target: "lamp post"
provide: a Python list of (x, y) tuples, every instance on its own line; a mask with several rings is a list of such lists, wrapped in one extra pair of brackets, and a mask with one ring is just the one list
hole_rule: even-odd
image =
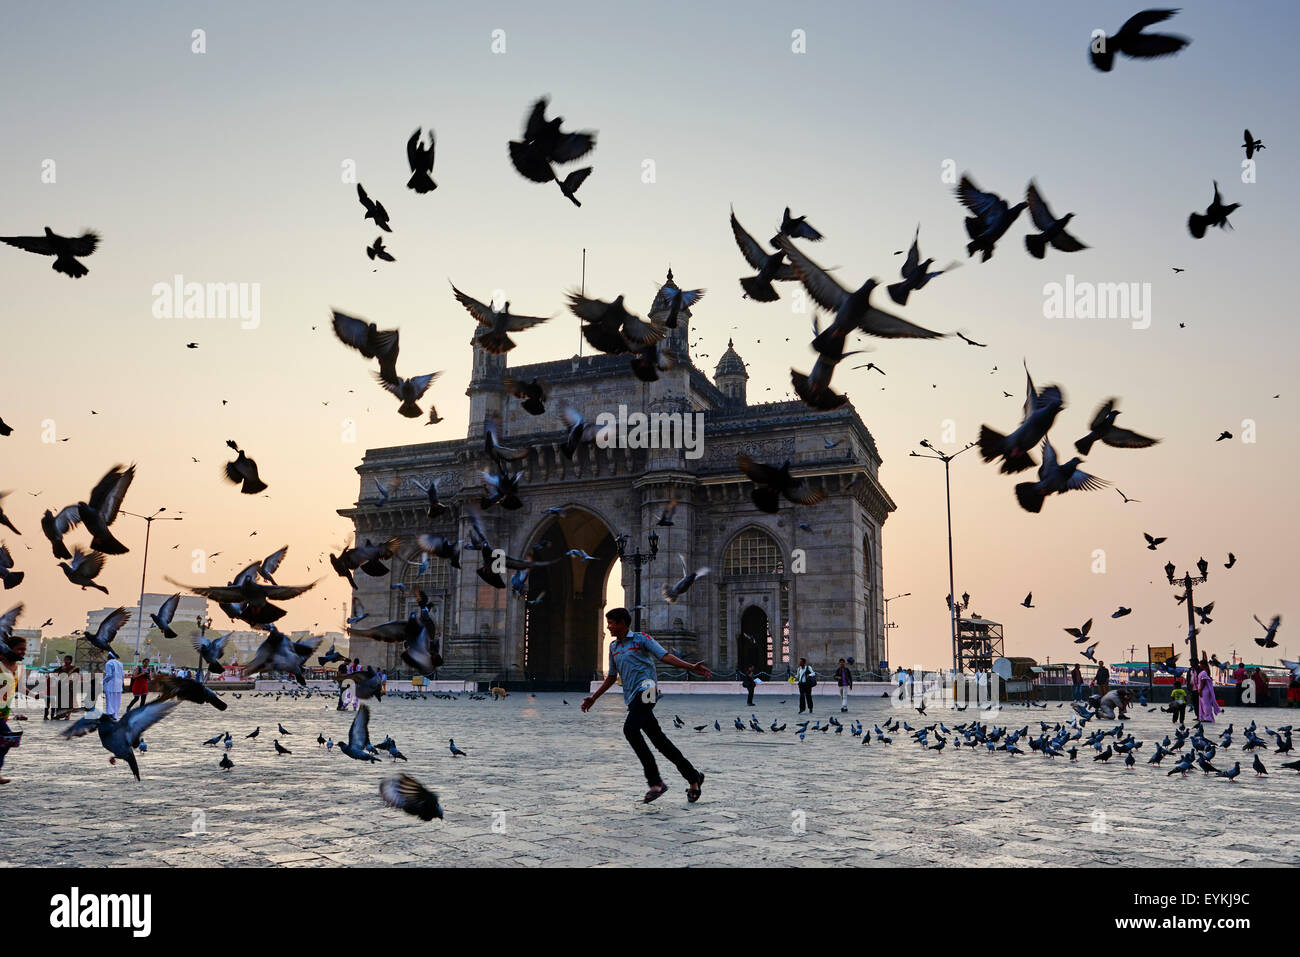
[(619, 536), (615, 539), (618, 557), (623, 561), (628, 561), (632, 563), (635, 574), (635, 604), (633, 610), (633, 631), (640, 631), (641, 622), (642, 586), (641, 568), (643, 564), (653, 561), (657, 556), (659, 541), (659, 536), (652, 528), (648, 536), (649, 553), (642, 553), (639, 548), (636, 552), (628, 553), (626, 549), (628, 538), (626, 534)]
[(912, 451), (908, 456), (935, 459), (943, 462), (945, 469), (945, 491), (947, 514), (948, 544), (948, 556), (950, 587), (949, 597), (951, 634), (954, 672), (957, 670), (958, 654), (957, 619), (957, 608), (951, 598), (955, 593), (953, 566), (951, 507), (949, 466), (951, 461), (959, 455), (975, 446), (975, 443), (970, 443), (951, 455), (940, 453), (927, 440), (923, 439), (918, 443), (932, 454), (925, 454)]
[(888, 644), (889, 640), (889, 630), (897, 626), (890, 621), (888, 609), (889, 602), (902, 597), (909, 597), (912, 593), (905, 593), (884, 599), (884, 604), (885, 620), (884, 624), (885, 632), (885, 658), (886, 662), (890, 662), (890, 657)]
[(183, 520), (180, 516), (160, 518), (161, 513), (167, 510), (161, 506), (156, 512), (149, 516), (141, 515), (121, 509), (121, 513), (146, 520), (146, 539), (142, 567), (141, 587), (137, 613), (137, 636), (134, 649), (135, 658), (139, 661), (140, 645), (144, 634), (143, 621), (143, 598), (145, 587), (149, 544), (152, 522), (156, 520), (169, 520), (178, 521)]

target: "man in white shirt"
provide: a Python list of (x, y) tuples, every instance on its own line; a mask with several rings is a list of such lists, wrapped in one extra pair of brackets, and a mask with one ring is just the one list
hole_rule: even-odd
[(121, 700), (124, 684), (124, 670), (119, 658), (111, 657), (106, 663), (104, 669), (104, 679), (105, 713), (116, 718), (121, 705)]

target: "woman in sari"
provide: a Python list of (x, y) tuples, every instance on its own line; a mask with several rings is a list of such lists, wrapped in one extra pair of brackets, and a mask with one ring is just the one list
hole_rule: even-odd
[(1208, 669), (1201, 669), (1198, 663), (1194, 670), (1193, 680), (1195, 684), (1193, 690), (1198, 700), (1198, 717), (1203, 722), (1214, 723), (1214, 716), (1223, 710), (1217, 704), (1214, 683)]

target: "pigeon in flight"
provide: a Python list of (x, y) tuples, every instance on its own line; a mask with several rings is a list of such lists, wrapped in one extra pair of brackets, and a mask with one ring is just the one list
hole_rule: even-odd
[(334, 310), (332, 314), (332, 327), (337, 338), (344, 344), (356, 350), (366, 359), (379, 359), (380, 371), (388, 371), (391, 375), (395, 375), (396, 360), (399, 352), (399, 330), (380, 331), (375, 324)]
[(708, 574), (710, 570), (707, 566), (703, 566), (693, 572), (688, 571), (688, 567), (684, 556), (679, 554), (679, 560), (682, 566), (683, 577), (671, 586), (666, 584), (661, 587), (664, 599), (671, 604), (687, 592), (697, 579), (701, 578)]
[(25, 572), (14, 571), (14, 561), (11, 554), (6, 546), (0, 543), (0, 580), (5, 590), (18, 586), (25, 577)]
[(543, 96), (534, 103), (526, 120), (521, 141), (509, 141), (509, 152), (513, 166), (522, 175), (535, 182), (544, 183), (556, 178), (552, 163), (563, 164), (575, 161), (586, 155), (595, 147), (595, 131), (565, 132), (561, 130), (562, 116), (547, 120), (545, 114), (550, 98)]
[(1211, 602), (1204, 606), (1193, 606), (1193, 610), (1199, 619), (1199, 624), (1204, 625), (1212, 623), (1213, 619), (1209, 617), (1213, 610), (1215, 602)]
[(373, 260), (378, 259), (389, 262), (395, 262), (395, 258), (385, 248), (382, 235), (375, 239), (373, 243), (366, 248), (366, 253), (369, 259)]
[(144, 731), (172, 712), (179, 702), (172, 700), (156, 700), (125, 714), (119, 721), (106, 713), (102, 713), (96, 718), (84, 717), (62, 732), (62, 737), (69, 740), (87, 735), (93, 731), (98, 732), (101, 744), (112, 756), (110, 764), (119, 758), (126, 761), (137, 781), (141, 780), (135, 753)]
[(266, 490), (269, 486), (261, 481), (256, 462), (245, 455), (244, 451), (238, 448), (237, 443), (233, 440), (228, 440), (226, 445), (237, 453), (237, 458), (233, 461), (226, 463), (222, 472), (228, 482), (241, 486), (241, 494), (257, 494)]
[(834, 350), (834, 340), (843, 340), (849, 332), (855, 329), (867, 335), (884, 338), (917, 338), (926, 339), (943, 338), (946, 334), (926, 329), (871, 306), (869, 300), (872, 291), (879, 283), (871, 277), (853, 293), (842, 286), (823, 269), (805, 255), (786, 236), (777, 236), (774, 242), (786, 255), (807, 292), (817, 304), (834, 315), (833, 323), (814, 339), (813, 348), (821, 353)]
[(1193, 237), (1198, 239), (1203, 238), (1208, 227), (1232, 228), (1227, 217), (1239, 207), (1241, 203), (1226, 204), (1222, 202), (1217, 182), (1214, 180), (1214, 198), (1204, 214), (1193, 213), (1189, 216), (1188, 223), (1189, 231)]
[(744, 277), (739, 280), (747, 298), (760, 302), (778, 301), (779, 296), (772, 285), (772, 281), (792, 281), (798, 278), (793, 266), (784, 262), (785, 254), (780, 251), (768, 253), (738, 222), (733, 209), (730, 218), (733, 236), (745, 259), (759, 273), (752, 277)]
[(426, 148), (423, 144), (422, 128), (417, 127), (409, 139), (406, 147), (408, 163), (412, 174), (406, 186), (421, 195), (435, 190), (437, 187), (431, 176), (435, 159), (436, 138), (433, 130), (429, 129), (429, 144)]
[(438, 372), (407, 378), (403, 378), (394, 371), (381, 370), (374, 373), (377, 382), (387, 391), (401, 401), (398, 410), (401, 415), (408, 418), (419, 418), (424, 414), (418, 404), (433, 383), (442, 373)]
[[(778, 235), (794, 238), (805, 239), (809, 241), (819, 241), (824, 238), (820, 232), (806, 222), (806, 216), (792, 217), (788, 205), (784, 210), (782, 220)], [(776, 244), (775, 237), (772, 244)]]
[(499, 311), (461, 292), (453, 284), (452, 288), (456, 299), (473, 316), (480, 326), (474, 335), (475, 342), (490, 353), (500, 355), (514, 349), (516, 344), (507, 333), (521, 331), (547, 321), (549, 317), (535, 317), (512, 315), (509, 311), (510, 304), (507, 300)]
[(1271, 648), (1277, 647), (1277, 643), (1275, 639), (1276, 634), (1280, 625), (1280, 615), (1274, 615), (1269, 624), (1265, 625), (1257, 616), (1253, 616), (1255, 621), (1262, 627), (1265, 628), (1265, 636), (1253, 639), (1260, 647)]
[(119, 657), (112, 647), (112, 643), (121, 628), (131, 618), (131, 614), (123, 605), (111, 612), (102, 619), (95, 632), (83, 631), (82, 635), (92, 646), (113, 658)]
[(580, 208), (583, 204), (577, 199), (576, 192), (592, 172), (594, 168), (589, 166), (573, 170), (562, 180), (557, 176), (556, 181), (562, 194), (572, 202), (575, 206)]
[(588, 298), (572, 291), (568, 296), (570, 310), (582, 320), (582, 333), (587, 342), (601, 352), (616, 355), (642, 352), (645, 347), (661, 340), (665, 334), (665, 329), (653, 323), (647, 323), (624, 308), (624, 296), (620, 295), (612, 302)]
[(218, 638), (208, 639), (202, 638), (197, 634), (191, 635), (191, 643), (202, 661), (207, 663), (210, 674), (220, 674), (224, 672), (224, 667), (220, 662), (226, 642), (233, 632)]
[(79, 502), (77, 506), (77, 517), (92, 535), (91, 550), (108, 555), (126, 554), (128, 549), (111, 534), (108, 527), (113, 524), (119, 512), (123, 500), (134, 478), (135, 465), (125, 468), (117, 464), (105, 474), (92, 491), (88, 502)]
[(1059, 219), (1055, 217), (1041, 196), (1035, 182), (1031, 180), (1027, 192), (1026, 199), (1031, 217), (1035, 225), (1041, 232), (1036, 234), (1030, 234), (1025, 237), (1026, 248), (1034, 258), (1043, 259), (1048, 244), (1063, 252), (1074, 252), (1089, 248), (1066, 231), (1069, 222), (1075, 214), (1070, 213)]
[(1130, 615), (1133, 609), (1121, 605), (1115, 612), (1113, 612), (1111, 617), (1116, 619)]
[(1081, 653), (1087, 659), (1095, 662), (1095, 658), (1094, 653), (1100, 642), (1095, 642), (1087, 646)]
[(791, 462), (787, 460), (779, 467), (758, 463), (741, 451), (737, 456), (737, 465), (740, 471), (756, 485), (750, 496), (759, 510), (769, 514), (777, 514), (779, 507), (779, 500), (782, 496), (792, 503), (809, 506), (818, 504), (826, 498), (826, 492), (821, 489), (812, 489), (801, 479), (794, 478), (790, 473)]
[(1097, 440), (1108, 446), (1119, 448), (1147, 448), (1160, 441), (1114, 425), (1115, 419), (1120, 413), (1115, 407), (1117, 399), (1110, 398), (1096, 412), (1090, 425), (1090, 433), (1075, 442), (1076, 449), (1082, 455), (1087, 455)]
[(1021, 603), (1022, 606), (1028, 609), (1031, 609), (1035, 607), (1032, 603), (1032, 592), (1029, 592)]
[(1135, 14), (1126, 21), (1117, 33), (1112, 36), (1095, 37), (1089, 47), (1092, 64), (1100, 72), (1109, 72), (1112, 68), (1115, 55), (1119, 53), (1131, 58), (1147, 59), (1176, 54), (1191, 41), (1178, 35), (1142, 32), (1145, 28), (1169, 19), (1177, 13), (1178, 9), (1151, 9)]
[(150, 684), (156, 684), (160, 693), (156, 700), (162, 701), (174, 698), (198, 704), (209, 704), (221, 712), (227, 710), (228, 705), (212, 690), (197, 680), (171, 675), (159, 675)]
[(1236, 559), (1235, 554), (1229, 551), (1228, 556), (1228, 561), (1222, 566), (1226, 569), (1230, 569), (1236, 564)]
[(905, 305), (911, 292), (919, 291), (932, 279), (942, 274), (949, 268), (932, 272), (927, 271), (934, 262), (932, 257), (921, 262), (919, 248), (919, 223), (914, 238), (904, 263), (900, 269), (901, 281), (887, 286), (887, 291), (892, 300), (899, 305)]
[(56, 257), (52, 266), (54, 270), (74, 278), (80, 278), (88, 274), (88, 268), (78, 261), (78, 257), (87, 257), (95, 252), (99, 242), (98, 234), (89, 230), (79, 237), (65, 237), (54, 233), (49, 227), (44, 227), (44, 236), (24, 236), (0, 237), (0, 242), (36, 254)]
[(1140, 500), (1132, 499), (1128, 497), (1120, 490), (1116, 488), (1116, 490), (1121, 496), (1123, 500), (1123, 504), (1134, 503), (1140, 503)]
[(362, 185), (358, 182), (357, 187), (358, 198), (366, 211), (363, 219), (373, 220), (377, 226), (386, 232), (391, 232), (388, 213), (381, 203), (370, 199)]
[(150, 614), (151, 621), (157, 626), (164, 637), (170, 639), (176, 638), (177, 634), (170, 626), (176, 612), (181, 596), (179, 592), (174, 594), (163, 603), (156, 614)]
[(1047, 495), (1055, 493), (1059, 494), (1069, 490), (1094, 490), (1110, 483), (1077, 468), (1082, 461), (1078, 456), (1058, 465), (1056, 453), (1049, 440), (1043, 439), (1042, 463), (1038, 471), (1039, 480), (1035, 482), (1024, 482), (1016, 485), (1015, 492), (1018, 501), (1026, 511), (1038, 514)]
[(94, 582), (103, 569), (105, 558), (103, 554), (93, 551), (88, 554), (78, 546), (73, 548), (73, 553), (69, 561), (58, 563), (68, 580), (83, 589), (90, 587), (109, 595), (107, 588)]
[(955, 191), (958, 198), (974, 215), (966, 218), (965, 223), (967, 233), (971, 241), (967, 245), (968, 256), (973, 256), (976, 251), (982, 251), (981, 261), (988, 261), (992, 256), (997, 241), (1003, 236), (1027, 206), (1025, 201), (1011, 207), (996, 194), (981, 192), (968, 174), (964, 174)]
[(378, 787), (382, 799), (389, 806), (403, 811), (427, 822), (435, 818), (444, 819), (444, 814), (436, 793), (428, 790), (417, 779), (407, 774), (403, 773), (384, 779)]
[(669, 330), (677, 327), (679, 317), (684, 313), (689, 316), (689, 311), (705, 294), (705, 289), (684, 290), (677, 286), (673, 279), (672, 269), (669, 269), (665, 283), (661, 286), (647, 317), (654, 321), (661, 322)]
[(1148, 533), (1143, 532), (1143, 536), (1147, 543), (1148, 550), (1157, 550), (1157, 546), (1158, 546), (1167, 540), (1167, 537), (1155, 537)]
[(531, 415), (538, 416), (545, 413), (545, 404), (548, 394), (547, 386), (539, 380), (535, 378), (527, 383), (509, 376), (505, 376), (502, 381), (502, 385), (508, 394), (521, 400), (521, 407)]
[(1216, 442), (1225, 440), (1229, 440), (1233, 438), (1232, 432), (1225, 430), (1216, 438)]
[(1081, 628), (1072, 627), (1063, 629), (1067, 634), (1073, 635), (1076, 644), (1084, 642), (1088, 640), (1089, 633), (1094, 619), (1089, 618)]
[(357, 760), (372, 762), (380, 760), (369, 752), (370, 744), (368, 729), (370, 713), (368, 704), (362, 703), (359, 707), (350, 727), (347, 741), (339, 744), (339, 749), (347, 756)]
[(1253, 137), (1248, 127), (1243, 133), (1244, 141), (1242, 145), (1245, 150), (1248, 159), (1252, 158), (1255, 152), (1266, 148), (1264, 144), (1259, 140)]
[(1027, 388), (1022, 423), (1008, 435), (1004, 435), (983, 424), (978, 440), (981, 455), (986, 463), (1001, 457), (1004, 461), (1000, 468), (1001, 473), (1012, 474), (1031, 468), (1035, 463), (1029, 451), (1044, 439), (1064, 404), (1063, 392), (1058, 385), (1047, 386), (1041, 393), (1036, 390), (1026, 365)]

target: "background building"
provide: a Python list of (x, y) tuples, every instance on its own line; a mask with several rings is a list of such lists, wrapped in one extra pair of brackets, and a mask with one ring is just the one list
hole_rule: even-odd
[[(758, 671), (782, 672), (801, 655), (823, 669), (842, 656), (869, 670), (884, 656), (880, 528), (895, 505), (877, 479), (881, 459), (873, 438), (851, 404), (819, 414), (798, 401), (750, 404), (744, 361), (729, 344), (710, 379), (690, 361), (688, 310), (660, 347), (676, 364), (651, 384), (632, 376), (627, 356), (594, 355), (508, 368), (506, 358), (474, 348), (469, 434), (462, 440), (368, 450), (359, 468), (360, 501), (338, 513), (353, 520), (358, 543), (429, 532), (465, 542), (472, 537), (467, 509), (480, 507), (484, 420), (499, 417), (506, 445), (530, 448), (522, 467), (523, 509), (480, 511), (489, 540), (512, 556), (561, 559), (529, 574), (528, 600), (486, 584), (475, 573), (481, 556), (466, 549), (460, 572), (435, 557), (423, 574), (402, 556), (391, 560), (389, 576), (375, 578), (356, 571), (357, 595), (371, 614), (402, 618), (414, 611), (417, 587), (430, 596), (448, 672), (579, 685), (603, 670), (605, 583), (617, 559), (615, 536), (628, 534), (627, 551), (646, 550), (650, 532), (659, 534), (659, 557), (642, 568), (643, 628), (684, 659), (705, 661), (723, 675), (753, 663)], [(621, 405), (630, 412), (704, 414), (703, 456), (691, 459), (679, 448), (580, 448), (573, 462), (562, 453), (564, 405), (572, 405), (590, 420)], [(796, 474), (827, 496), (814, 507), (781, 503), (778, 515), (761, 513), (750, 500), (751, 483), (736, 467), (739, 452), (775, 466), (790, 459)], [(521, 380), (541, 379), (551, 391), (545, 414), (532, 417), (501, 386), (506, 373)], [(398, 672), (401, 647), (353, 637), (352, 654)], [(713, 570), (675, 604), (664, 602), (660, 589), (682, 577), (681, 555), (692, 570), (707, 565)], [(451, 513), (432, 522), (417, 482), (435, 481)], [(629, 561), (621, 567), (626, 606), (634, 606), (634, 571)], [(402, 483), (382, 507), (376, 487), (396, 478)], [(596, 558), (588, 563), (561, 556), (575, 547)], [(670, 527), (656, 524), (671, 502), (677, 503)], [(663, 319), (663, 291), (651, 306), (651, 318)]]

